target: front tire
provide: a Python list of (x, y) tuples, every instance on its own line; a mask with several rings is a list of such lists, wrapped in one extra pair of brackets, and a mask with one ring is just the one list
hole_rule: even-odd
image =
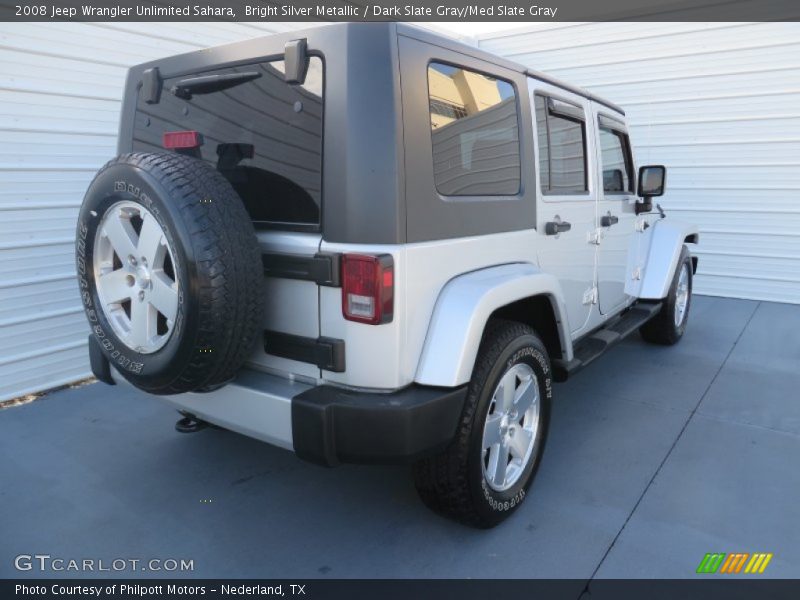
[(679, 341), (685, 332), (690, 308), (693, 280), (693, 270), (691, 256), (686, 246), (684, 245), (676, 268), (667, 298), (663, 302), (662, 308), (658, 314), (640, 328), (641, 337), (649, 342), (664, 345), (673, 345)]
[(550, 363), (545, 347), (534, 331), (524, 324), (498, 320), (489, 323), (477, 357), (462, 416), (455, 438), (442, 454), (419, 461), (414, 467), (415, 484), (424, 503), (434, 511), (466, 524), (483, 528), (493, 527), (511, 515), (524, 500), (539, 464), (545, 443), (549, 419), (552, 380)]

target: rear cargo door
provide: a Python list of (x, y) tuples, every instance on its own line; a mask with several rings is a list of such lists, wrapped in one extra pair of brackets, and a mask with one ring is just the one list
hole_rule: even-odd
[(161, 76), (160, 94), (148, 89), (140, 92), (133, 130), (133, 151), (164, 151), (164, 133), (186, 131), (199, 133), (200, 146), (174, 149), (209, 162), (227, 178), (242, 199), (255, 226), (262, 251), (273, 268), (265, 279), (266, 318), (264, 323), (265, 339), (270, 345), (270, 353), (260, 344), (249, 365), (280, 374), (319, 378), (320, 370), (316, 364), (287, 357), (303, 351), (305, 344), (313, 345), (319, 336), (319, 285), (303, 275), (303, 261), (313, 261), (321, 241), (323, 92), (323, 64), (319, 57), (311, 57), (304, 84), (289, 84), (285, 82), (283, 61), (270, 61), (215, 68), (199, 72), (170, 74), (170, 59), (159, 65)]

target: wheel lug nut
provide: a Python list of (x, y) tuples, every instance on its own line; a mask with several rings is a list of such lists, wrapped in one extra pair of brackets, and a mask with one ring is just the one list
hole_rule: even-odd
[(135, 257), (131, 255), (128, 257), (128, 261), (131, 266), (135, 266), (137, 265), (137, 261)]
[(140, 301), (143, 301), (145, 296), (145, 292), (142, 290), (141, 290), (138, 295)]

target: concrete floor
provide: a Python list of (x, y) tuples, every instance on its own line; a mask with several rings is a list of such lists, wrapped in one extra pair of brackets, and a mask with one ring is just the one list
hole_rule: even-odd
[(0, 411), (0, 577), (26, 576), (13, 569), (13, 557), (22, 553), (44, 553), (65, 558), (193, 558), (195, 577), (345, 577), (602, 578), (635, 577), (690, 578), (706, 552), (774, 552), (764, 576), (800, 578), (800, 306), (695, 297), (685, 340), (673, 348), (649, 346), (635, 335), (567, 383), (556, 387), (549, 445), (527, 501), (509, 521), (490, 532), (467, 529), (429, 513), (417, 499), (406, 467), (348, 467), (325, 469), (299, 461), (290, 453), (220, 429), (184, 436), (173, 430), (176, 413), (158, 400), (127, 388), (99, 384), (53, 393), (33, 403)]

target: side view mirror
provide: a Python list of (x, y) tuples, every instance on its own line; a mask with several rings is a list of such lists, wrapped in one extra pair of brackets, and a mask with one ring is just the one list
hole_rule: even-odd
[(663, 195), (665, 188), (666, 168), (662, 165), (641, 166), (638, 173), (637, 195), (643, 199), (635, 204), (635, 214), (639, 214), (652, 211), (652, 198)]
[(650, 198), (664, 195), (666, 174), (666, 168), (662, 165), (641, 166), (638, 173), (638, 184), (637, 195), (644, 198), (646, 203)]

